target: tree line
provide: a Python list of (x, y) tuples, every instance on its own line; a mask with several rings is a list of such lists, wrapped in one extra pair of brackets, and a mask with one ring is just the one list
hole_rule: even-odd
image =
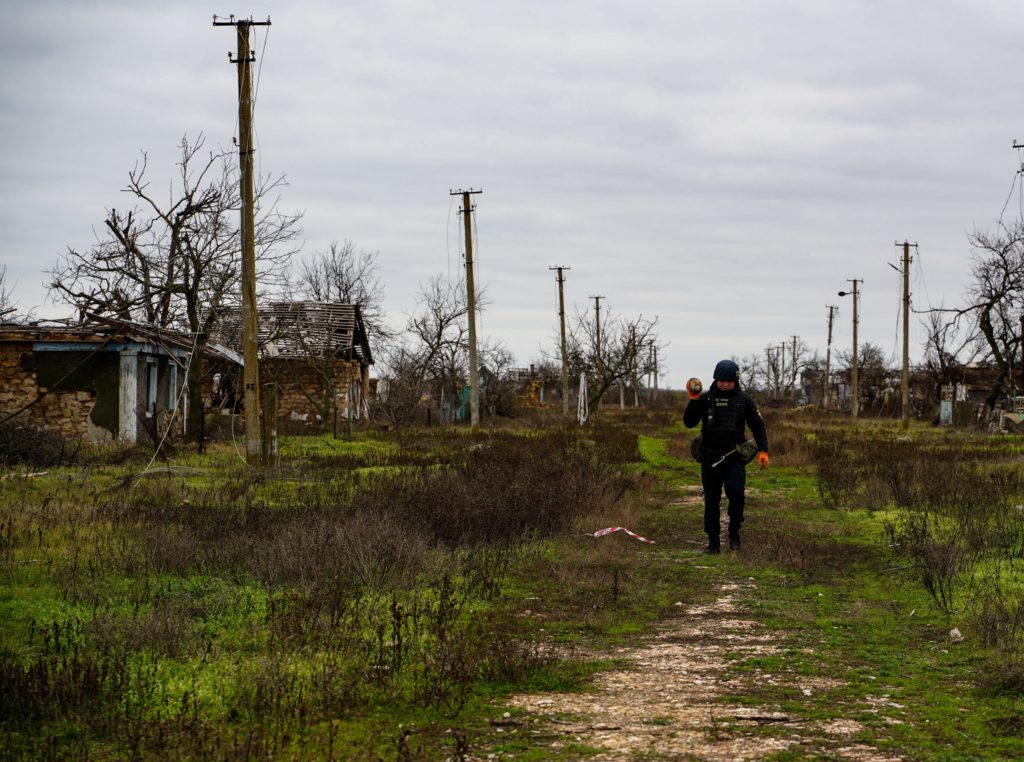
[[(112, 316), (191, 333), (198, 353), (211, 341), (220, 311), (239, 305), (240, 258), (238, 169), (234, 151), (210, 150), (202, 134), (180, 140), (176, 173), (169, 186), (161, 179), (156, 193), (145, 152), (129, 172), (126, 186), (127, 208), (108, 208), (96, 241), (88, 248), (69, 247), (47, 273), (52, 294), (81, 313)], [(378, 375), (388, 379), (388, 399), (382, 414), (395, 419), (408, 418), (424, 399), (440, 400), (462, 388), (468, 375), (467, 301), (463, 282), (436, 275), (421, 286), (416, 305), (401, 327), (384, 311), (384, 290), (378, 251), (360, 250), (350, 241), (336, 242), (293, 265), (300, 249), (302, 213), (282, 211), (281, 195), (288, 184), (284, 175), (264, 175), (256, 183), (256, 247), (260, 298), (302, 299), (359, 304), (378, 363)], [(920, 311), (926, 331), (922, 367), (937, 385), (962, 381), (969, 365), (982, 363), (995, 369), (987, 402), (993, 406), (999, 395), (1018, 391), (1024, 360), (1024, 221), (970, 234), (971, 272), (959, 304)], [(614, 388), (636, 401), (650, 383), (661, 348), (657, 317), (617, 315), (605, 309), (602, 319), (578, 308), (568, 321), (566, 358), (573, 391), (586, 376), (588, 401), (592, 408)], [(795, 337), (793, 344), (782, 344), (738, 358), (746, 386), (779, 396), (794, 396), (809, 379), (823, 378), (822, 354)], [(878, 344), (860, 344), (858, 366), (869, 404), (893, 369)], [(480, 361), (494, 379), (503, 379), (516, 360), (500, 340), (486, 337), (479, 348)], [(562, 358), (557, 348), (532, 362), (536, 375), (555, 387)], [(202, 415), (202, 378), (193, 373), (188, 388), (190, 415)], [(494, 383), (491, 412), (508, 412), (513, 407), (509, 389)], [(15, 310), (0, 270), (0, 319), (12, 320)], [(841, 371), (850, 369), (850, 352), (839, 351), (834, 365)], [(480, 292), (478, 304), (487, 306), (486, 293)], [(198, 430), (197, 419), (188, 428)]]

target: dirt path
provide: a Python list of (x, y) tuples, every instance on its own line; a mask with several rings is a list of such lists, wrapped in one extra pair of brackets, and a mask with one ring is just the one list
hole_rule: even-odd
[[(721, 760), (759, 759), (787, 749), (864, 762), (900, 759), (851, 740), (864, 726), (854, 721), (811, 723), (773, 708), (725, 701), (724, 696), (743, 696), (751, 684), (788, 685), (809, 704), (817, 700), (815, 695), (831, 684), (826, 680), (754, 670), (739, 674), (729, 670), (730, 660), (778, 653), (778, 637), (751, 618), (738, 601), (755, 588), (750, 580), (722, 584), (709, 604), (687, 606), (677, 603), (680, 612), (643, 645), (634, 649), (621, 649), (611, 655), (628, 663), (626, 668), (600, 674), (592, 692), (515, 695), (509, 705), (527, 712), (533, 720), (524, 726), (498, 730), (530, 734), (535, 743), (570, 754), (574, 744), (600, 750), (588, 760), (623, 760), (646, 758)], [(770, 735), (752, 730), (767, 723), (778, 730)], [(696, 564), (704, 563), (703, 556), (696, 556)]]

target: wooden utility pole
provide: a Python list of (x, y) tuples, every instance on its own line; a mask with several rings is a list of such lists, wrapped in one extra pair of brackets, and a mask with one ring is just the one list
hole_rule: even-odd
[(588, 297), (594, 300), (595, 320), (595, 338), (596, 360), (598, 371), (603, 376), (603, 365), (601, 339), (600, 306), (600, 300), (606, 297), (599, 295)]
[(798, 336), (794, 335), (792, 337), (791, 372), (792, 381), (791, 383), (794, 399), (796, 399), (797, 375), (797, 350)]
[(779, 365), (777, 380), (776, 396), (781, 397), (784, 393), (785, 360), (786, 352), (786, 346), (784, 342), (776, 347), (778, 351)]
[[(902, 273), (903, 289), (903, 299), (902, 303), (903, 319), (902, 367), (901, 378), (901, 425), (904, 429), (909, 427), (910, 413), (910, 383), (909, 360), (909, 328), (910, 296), (909, 285), (910, 251), (911, 244), (905, 240), (902, 245), (903, 251)], [(898, 241), (895, 245), (899, 246)]]
[(636, 326), (630, 326), (630, 377), (633, 382), (633, 408), (640, 408), (640, 378), (638, 373), (640, 364), (640, 348), (637, 344), (637, 333)]
[(658, 348), (652, 339), (651, 345), (653, 365), (653, 389), (656, 393), (658, 389)]
[(473, 258), (472, 215), (471, 195), (479, 194), (483, 191), (470, 188), (469, 190), (450, 191), (450, 195), (462, 195), (463, 204), (462, 211), (464, 224), (466, 255), (466, 274), (469, 352), (470, 407), (471, 427), (477, 429), (480, 423), (479, 390), (476, 324), (476, 301)]
[(252, 90), (251, 63), (256, 59), (250, 48), (250, 31), (252, 26), (270, 26), (270, 19), (258, 23), (251, 19), (241, 20), (231, 16), (228, 21), (218, 21), (215, 15), (213, 26), (232, 26), (236, 27), (237, 53), (233, 60), (229, 54), (229, 60), (238, 66), (238, 135), (241, 211), (241, 271), (243, 347), (243, 374), (245, 418), (246, 459), (250, 466), (260, 466), (263, 450), (260, 417), (261, 413), (258, 344), (258, 314), (256, 300), (256, 285), (253, 160), (252, 135)]
[(559, 308), (561, 355), (562, 366), (561, 371), (563, 413), (569, 415), (569, 393), (567, 343), (564, 301), (564, 271), (572, 268), (565, 266), (551, 266), (547, 269), (557, 271), (557, 277), (559, 296)]
[[(596, 361), (597, 369), (600, 379), (599, 388), (604, 388), (605, 380), (601, 339), (600, 300), (606, 297), (600, 295), (596, 295), (589, 297), (594, 300), (595, 318), (595, 339)], [(603, 398), (603, 391), (595, 402), (595, 406), (600, 405)]]
[(863, 283), (863, 279), (847, 279), (852, 285), (852, 290), (848, 292), (844, 291), (837, 292), (839, 296), (851, 295), (853, 304), (853, 338), (851, 380), (852, 389), (851, 414), (853, 418), (858, 417), (859, 411), (858, 345), (858, 328), (859, 316), (858, 312), (859, 292), (858, 286)]
[(827, 346), (825, 366), (823, 381), (823, 407), (827, 409), (831, 407), (830, 363), (831, 346), (833, 335), (833, 324), (834, 318), (838, 310), (838, 306), (827, 305), (828, 311), (828, 321)]

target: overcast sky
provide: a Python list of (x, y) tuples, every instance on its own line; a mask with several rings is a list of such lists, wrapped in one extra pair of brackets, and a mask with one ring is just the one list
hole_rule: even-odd
[[(1020, 159), (1010, 144), (1024, 137), (1024, 12), (1018, 2), (760, 0), (591, 2), (496, 0), (486, 3), (301, 1), (235, 8), (182, 0), (176, 3), (36, 0), (9, 6), (0, 30), (0, 134), (4, 151), (0, 182), (0, 254), (18, 306), (48, 317), (69, 312), (48, 300), (44, 272), (66, 247), (89, 248), (109, 207), (125, 206), (127, 173), (145, 149), (154, 186), (170, 185), (180, 137), (204, 133), (210, 146), (230, 147), (236, 121), (233, 31), (211, 26), (213, 13), (272, 17), (254, 40), (260, 74), (255, 121), (261, 171), (288, 175), (282, 208), (304, 212), (304, 254), (323, 251), (334, 239), (379, 252), (388, 310), (397, 325), (414, 309), (419, 284), (435, 273), (459, 275), (461, 229), (449, 188), (484, 188), (477, 200), (479, 282), (491, 297), (481, 332), (504, 341), (524, 366), (555, 344), (558, 290), (548, 265), (567, 265), (566, 301), (586, 310), (594, 293), (617, 314), (659, 317), (666, 385), (680, 387), (691, 374), (707, 379), (718, 358), (756, 353), (795, 334), (824, 352), (827, 303), (840, 305), (835, 348), (850, 346), (850, 299), (836, 296), (851, 277), (863, 278), (861, 337), (897, 354), (897, 239), (920, 243), (912, 284), (916, 307), (960, 300), (969, 268), (968, 232), (993, 226), (1010, 194)], [(1005, 215), (1020, 215), (1020, 194), (1014, 191)], [(919, 356), (921, 330), (914, 324), (911, 354)]]

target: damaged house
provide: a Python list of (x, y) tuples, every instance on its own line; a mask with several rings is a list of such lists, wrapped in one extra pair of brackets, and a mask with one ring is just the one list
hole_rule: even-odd
[[(373, 359), (360, 307), (354, 304), (311, 301), (275, 302), (259, 308), (260, 381), (277, 383), (278, 420), (320, 428), (336, 417), (362, 418), (366, 413), (371, 389), (369, 369)], [(236, 308), (222, 312), (218, 330), (219, 341), (241, 351), (240, 331), (241, 313)]]
[[(16, 419), (75, 438), (91, 442), (119, 441), (131, 444), (168, 430), (176, 436), (184, 433), (186, 395), (183, 390), (193, 348), (191, 335), (122, 320), (91, 316), (86, 322), (74, 323), (0, 324), (0, 420)], [(240, 356), (214, 344), (203, 350), (203, 364), (231, 368), (240, 373)]]

